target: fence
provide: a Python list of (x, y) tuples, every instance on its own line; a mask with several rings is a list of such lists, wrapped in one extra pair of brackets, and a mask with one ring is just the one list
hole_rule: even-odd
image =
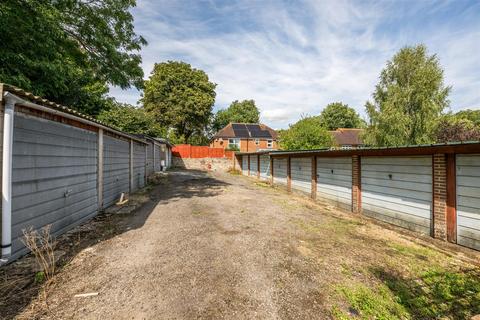
[[(169, 151), (167, 146), (151, 138), (141, 138), (115, 130), (64, 107), (57, 106), (44, 100), (32, 99), (32, 96), (16, 88), (5, 88), (0, 85), (0, 103), (3, 107), (0, 114), (1, 132), (4, 136), (12, 135), (11, 154), (5, 147), (8, 141), (2, 145), (2, 163), (11, 162), (11, 181), (3, 180), (2, 191), (4, 202), (2, 206), (2, 256), (6, 258), (11, 250), (10, 261), (25, 253), (26, 249), (21, 241), (23, 234), (22, 230), (30, 226), (37, 229), (51, 223), (53, 235), (58, 235), (94, 216), (101, 210), (115, 203), (123, 192), (134, 192), (145, 185), (147, 176), (160, 167), (162, 148), (164, 165), (168, 165)], [(12, 131), (3, 128), (8, 128), (13, 123)], [(7, 199), (10, 188), (11, 200)], [(2, 172), (2, 176), (7, 177), (7, 172)], [(5, 202), (10, 202), (11, 206), (5, 206)]]
[(237, 153), (233, 166), (241, 166), (242, 174), (269, 181), (273, 184), (283, 186), (290, 192), (294, 191), (309, 195), (312, 199), (321, 199), (354, 212), (446, 241), (475, 249), (480, 251), (480, 142), (472, 143), (376, 149), (341, 150), (320, 150), (292, 152), (282, 151), (266, 153)]
[(223, 158), (227, 157), (229, 158), (233, 157), (234, 152), (230, 151), (227, 151), (222, 148), (214, 148), (206, 146), (193, 146), (189, 144), (183, 144), (174, 146), (172, 149), (173, 156), (183, 158)]

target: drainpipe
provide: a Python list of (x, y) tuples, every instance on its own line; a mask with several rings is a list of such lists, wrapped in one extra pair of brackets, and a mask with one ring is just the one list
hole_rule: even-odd
[(13, 132), (14, 124), (14, 110), (15, 104), (22, 101), (15, 96), (7, 93), (5, 96), (4, 121), (3, 128), (3, 142), (2, 165), (2, 227), (1, 250), (1, 254), (0, 265), (6, 263), (11, 255), (12, 239), (11, 235), (12, 225), (12, 167)]

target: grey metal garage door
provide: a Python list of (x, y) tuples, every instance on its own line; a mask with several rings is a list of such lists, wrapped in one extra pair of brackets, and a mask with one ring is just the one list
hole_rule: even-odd
[(12, 254), (14, 259), (26, 251), (21, 240), (23, 234), (22, 230), (30, 226), (36, 229), (51, 224), (53, 234), (59, 234), (93, 216), (98, 212), (97, 179), (97, 154), (98, 136), (95, 132), (44, 119), (35, 118), (16, 113), (14, 124), (12, 190)]
[(308, 158), (291, 158), (291, 185), (292, 189), (306, 193), (311, 193), (312, 175), (311, 158), (307, 157)]
[(432, 196), (432, 156), (416, 156), (414, 157), (363, 157), (361, 161), (362, 207), (364, 214), (380, 220), (426, 234), (430, 234), (431, 222)]
[(247, 155), (243, 155), (242, 158), (242, 174), (244, 175), (248, 175), (248, 157)]
[(147, 173), (147, 177), (154, 173), (154, 144), (150, 141), (148, 141), (147, 148), (147, 162), (146, 167)]
[(273, 161), (273, 169), (274, 183), (279, 184), (287, 184), (287, 159), (285, 158), (274, 158)]
[(116, 138), (106, 135), (104, 135), (104, 169), (103, 167), (104, 174), (103, 197), (103, 207), (105, 208), (115, 203), (120, 197), (121, 193), (128, 193), (130, 188), (129, 182), (130, 144), (128, 140)]
[(270, 175), (270, 157), (267, 155), (260, 155), (260, 178), (263, 179), (269, 179)]
[(257, 176), (258, 172), (258, 156), (256, 155), (250, 155), (250, 175), (253, 176)]
[(138, 142), (133, 142), (133, 179), (132, 188), (131, 192), (134, 192), (141, 188), (145, 187), (145, 166), (146, 156), (145, 154), (146, 150), (145, 145)]
[(349, 209), (351, 208), (352, 200), (352, 157), (319, 157), (317, 160), (317, 198), (322, 198), (332, 202), (341, 207)]
[(457, 155), (456, 159), (457, 203), (457, 243), (475, 249), (480, 250), (480, 155)]

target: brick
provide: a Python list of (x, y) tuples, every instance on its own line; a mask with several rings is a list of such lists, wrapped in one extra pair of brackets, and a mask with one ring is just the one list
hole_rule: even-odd
[(447, 177), (447, 163), (445, 154), (435, 154), (433, 157), (433, 237), (446, 241), (447, 237), (446, 217), (447, 207), (447, 183), (446, 185)]

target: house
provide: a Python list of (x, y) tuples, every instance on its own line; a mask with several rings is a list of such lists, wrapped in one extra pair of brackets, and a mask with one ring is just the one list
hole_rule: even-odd
[(362, 135), (364, 133), (364, 129), (350, 128), (339, 128), (334, 131), (328, 131), (333, 135), (335, 148), (346, 149), (354, 149), (359, 148), (363, 146)]
[(230, 123), (215, 134), (211, 140), (210, 147), (221, 148), (229, 150), (237, 150), (243, 152), (255, 152), (261, 150), (274, 150), (278, 149), (278, 135), (276, 131), (263, 124)]

